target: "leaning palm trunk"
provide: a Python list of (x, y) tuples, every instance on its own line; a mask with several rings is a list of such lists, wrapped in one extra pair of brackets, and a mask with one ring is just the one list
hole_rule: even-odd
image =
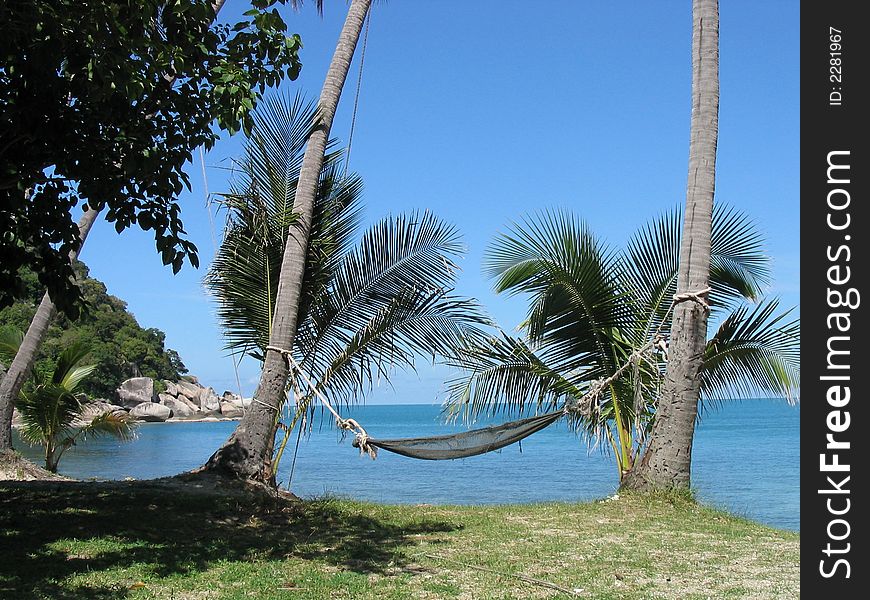
[(623, 481), (622, 488), (645, 489), (676, 487), (689, 487), (692, 447), (701, 383), (700, 375), (705, 348), (708, 310), (702, 293), (709, 285), (711, 225), (715, 178), (715, 168), (718, 128), (719, 82), (718, 69), (718, 0), (693, 0), (692, 110), (688, 181), (683, 240), (681, 244), (678, 293), (686, 299), (677, 303), (674, 309), (669, 361), (648, 447), (642, 459)]
[[(331, 126), (363, 24), (371, 4), (371, 0), (352, 0), (326, 77), (319, 101), (319, 124), (309, 138), (304, 156), (294, 199), (294, 212), (298, 217), (288, 232), (273, 315), (270, 348), (292, 349), (295, 335), (315, 198)], [(274, 479), (271, 465), (278, 414), (283, 403), (289, 371), (287, 360), (280, 351), (267, 349), (262, 374), (250, 408), (233, 434), (210, 458), (203, 469), (239, 478), (271, 483)]]
[[(12, 451), (12, 420), (14, 405), (35, 361), (39, 349), (57, 312), (56, 307), (46, 291), (34, 316), (17, 353), (0, 385), (0, 452)], [(80, 241), (78, 247), (69, 253), (70, 263), (75, 261), (100, 211), (92, 208), (85, 211), (78, 224)]]

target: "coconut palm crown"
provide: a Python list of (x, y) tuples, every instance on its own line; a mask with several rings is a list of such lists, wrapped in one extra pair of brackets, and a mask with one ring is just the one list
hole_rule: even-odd
[[(291, 357), (332, 403), (342, 404), (356, 401), (378, 381), (388, 380), (396, 368), (412, 369), (421, 357), (431, 361), (457, 352), (460, 347), (484, 339), (480, 326), (489, 323), (475, 301), (454, 295), (453, 288), (463, 247), (457, 230), (428, 212), (415, 212), (381, 219), (360, 235), (362, 182), (356, 174), (343, 174), (340, 151), (332, 144), (323, 168), (317, 192), (302, 295)], [(228, 215), (224, 238), (206, 278), (206, 285), (217, 300), (217, 315), (225, 331), (227, 349), (263, 359), (270, 337), (272, 317), (287, 229), (295, 220), (292, 205), (307, 133), (317, 124), (315, 108), (297, 96), (294, 101), (276, 96), (258, 106), (244, 158), (237, 162), (232, 190), (219, 198)], [(314, 409), (318, 401), (304, 383), (291, 376), (288, 388), (299, 391), (298, 406)]]
[[(572, 413), (572, 423), (595, 444), (604, 438), (615, 455), (620, 477), (628, 471), (644, 445), (666, 364), (666, 347), (637, 356), (657, 335), (666, 340), (670, 333), (673, 298), (677, 288), (681, 214), (674, 210), (638, 230), (621, 253), (607, 248), (577, 216), (562, 212), (548, 212), (526, 219), (498, 237), (487, 251), (485, 269), (498, 293), (520, 294), (530, 299), (520, 338), (502, 333), (466, 348), (450, 362), (460, 373), (448, 383), (450, 411), (473, 418), (482, 413), (547, 411), (581, 399), (593, 386), (631, 360), (631, 368), (600, 392), (594, 405)], [(713, 213), (710, 316), (722, 324), (707, 344), (702, 372), (702, 399), (710, 403), (738, 397), (765, 395), (795, 399), (798, 386), (799, 352), (799, 322), (778, 311), (778, 300), (761, 300), (762, 289), (770, 282), (769, 262), (763, 252), (762, 238), (750, 220), (738, 211), (720, 207)]]

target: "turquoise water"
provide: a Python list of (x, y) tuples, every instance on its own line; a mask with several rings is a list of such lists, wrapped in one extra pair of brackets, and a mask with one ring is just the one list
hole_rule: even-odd
[[(363, 457), (327, 423), (302, 439), (290, 488), (301, 497), (331, 494), (384, 503), (476, 504), (590, 500), (613, 494), (617, 484), (614, 461), (599, 450), (590, 452), (561, 422), (499, 452), (455, 461), (419, 461), (381, 451), (376, 461)], [(703, 416), (697, 432), (693, 460), (693, 483), (701, 502), (780, 528), (799, 530), (799, 409), (782, 401), (750, 400), (730, 403)], [(235, 427), (235, 422), (143, 424), (135, 441), (123, 444), (109, 439), (91, 441), (71, 449), (61, 463), (61, 472), (76, 478), (141, 479), (171, 475), (200, 466)], [(345, 413), (357, 419), (373, 437), (390, 438), (441, 434), (464, 427), (443, 425), (439, 420), (439, 407), (430, 405), (380, 405), (353, 408)], [(279, 473), (279, 481), (288, 484), (294, 444), (290, 443)], [(26, 455), (38, 460), (39, 449), (17, 444)]]

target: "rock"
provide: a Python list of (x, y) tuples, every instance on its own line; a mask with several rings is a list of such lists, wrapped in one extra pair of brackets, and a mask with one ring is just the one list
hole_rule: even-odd
[(202, 388), (198, 385), (187, 381), (181, 380), (176, 385), (179, 397), (183, 395), (198, 405), (200, 396), (202, 392)]
[(155, 393), (153, 380), (148, 377), (135, 377), (127, 380), (123, 382), (116, 392), (120, 404), (125, 408), (130, 409), (144, 402), (156, 402), (157, 398)]
[(231, 418), (241, 418), (244, 414), (244, 410), (239, 406), (232, 402), (225, 401), (220, 403), (220, 409), (221, 413), (224, 417)]
[(172, 416), (172, 410), (168, 407), (162, 404), (151, 402), (144, 402), (137, 405), (130, 410), (130, 415), (140, 420), (150, 422), (162, 422)]
[(169, 408), (172, 412), (172, 417), (186, 417), (194, 414), (195, 410), (191, 408), (188, 404), (165, 393), (161, 393), (159, 396), (159, 403)]
[(188, 407), (191, 413), (199, 413), (200, 409), (197, 403), (192, 401), (183, 395), (178, 395), (177, 401), (183, 404)]
[(239, 395), (229, 391), (224, 391), (221, 397), (221, 402), (228, 402), (239, 403), (241, 399)]
[(91, 412), (99, 413), (119, 411), (125, 411), (125, 407), (111, 403), (105, 399), (96, 399), (89, 403)]
[(164, 379), (163, 383), (165, 387), (165, 393), (169, 395), (174, 397), (178, 397), (180, 392), (176, 383), (165, 380)]
[(213, 411), (220, 410), (220, 399), (215, 392), (213, 388), (210, 387), (202, 389), (199, 398), (199, 406), (202, 411)]

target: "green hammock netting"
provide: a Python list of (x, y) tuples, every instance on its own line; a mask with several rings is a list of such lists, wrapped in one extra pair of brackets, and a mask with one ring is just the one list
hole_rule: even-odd
[(429, 437), (390, 439), (385, 440), (366, 437), (362, 440), (359, 436), (354, 440), (353, 445), (367, 451), (366, 446), (373, 446), (391, 452), (413, 458), (427, 460), (448, 460), (469, 457), (497, 450), (521, 440), (545, 428), (565, 415), (564, 410), (560, 410), (520, 420), (455, 434)]

